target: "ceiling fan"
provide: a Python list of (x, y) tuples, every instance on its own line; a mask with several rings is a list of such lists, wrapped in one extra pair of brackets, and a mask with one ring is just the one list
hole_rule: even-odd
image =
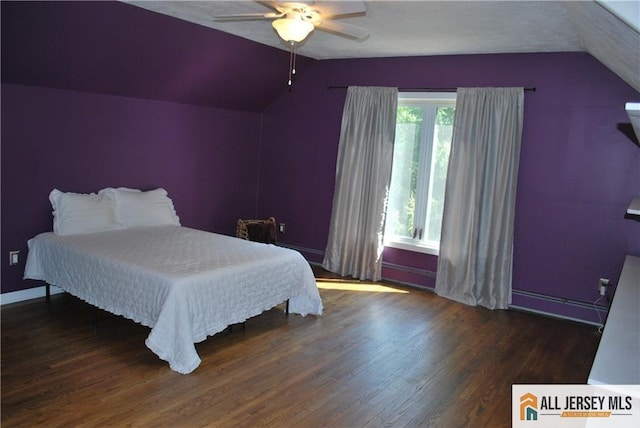
[(256, 1), (260, 4), (273, 10), (273, 12), (215, 16), (213, 20), (224, 21), (235, 21), (265, 19), (273, 19), (272, 25), (283, 40), (289, 43), (298, 43), (304, 40), (315, 28), (331, 33), (356, 39), (364, 39), (370, 34), (367, 29), (340, 21), (334, 19), (362, 16), (366, 13), (366, 7), (362, 1), (296, 1), (292, 2), (286, 1)]
[(270, 1), (256, 1), (273, 11), (272, 12), (215, 16), (213, 20), (222, 21), (234, 21), (272, 19), (272, 25), (282, 40), (289, 43), (291, 52), (288, 85), (292, 86), (292, 79), (295, 74), (296, 43), (302, 42), (315, 28), (334, 34), (355, 39), (366, 39), (370, 32), (364, 28), (336, 20), (334, 19), (358, 16), (363, 16), (366, 12), (366, 7), (362, 1), (348, 0), (350, 1), (296, 1), (292, 2)]

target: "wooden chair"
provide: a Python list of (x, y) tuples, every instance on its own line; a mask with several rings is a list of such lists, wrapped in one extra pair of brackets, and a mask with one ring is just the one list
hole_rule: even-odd
[[(237, 223), (236, 236), (239, 238), (252, 241), (272, 244), (276, 243), (277, 230), (276, 227), (276, 221), (274, 217), (271, 217), (265, 220), (255, 219), (238, 219)], [(227, 329), (228, 335), (232, 335), (233, 328), (230, 324)], [(241, 322), (241, 327), (244, 332), (245, 329), (245, 322)], [(286, 312), (288, 315), (288, 301), (287, 299)]]
[(276, 221), (274, 217), (271, 217), (265, 220), (255, 219), (239, 219), (237, 225), (236, 236), (239, 238), (252, 241), (272, 244), (276, 244), (277, 236)]
[[(237, 225), (236, 236), (239, 238), (252, 241), (272, 244), (276, 244), (277, 240), (277, 234), (276, 221), (274, 217), (271, 217), (265, 220), (257, 219), (239, 219)], [(289, 301), (287, 299), (285, 313), (289, 315)]]

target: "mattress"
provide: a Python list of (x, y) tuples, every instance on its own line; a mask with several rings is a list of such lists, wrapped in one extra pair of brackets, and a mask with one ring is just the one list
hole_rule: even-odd
[(301, 254), (293, 250), (178, 226), (158, 226), (60, 237), (52, 232), (40, 234), (27, 242), (29, 248), (24, 278), (41, 280), (58, 287), (97, 307), (150, 327), (151, 331), (145, 342), (150, 349), (169, 364), (172, 370), (186, 374), (196, 369), (201, 362), (194, 345), (234, 323), (242, 322), (289, 299), (289, 312), (304, 316), (308, 314), (321, 315), (323, 307), (312, 270)]

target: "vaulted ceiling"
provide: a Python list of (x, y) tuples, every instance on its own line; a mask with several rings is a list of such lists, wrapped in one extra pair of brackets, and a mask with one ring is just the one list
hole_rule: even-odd
[[(262, 3), (249, 1), (221, 2), (164, 1), (135, 3), (115, 1), (0, 1), (1, 83), (37, 86), (250, 111), (262, 111), (276, 98), (287, 90), (288, 46), (280, 41), (268, 21), (215, 22), (213, 16), (221, 14), (269, 11)], [(299, 48), (297, 70), (301, 75), (319, 59), (492, 53), (585, 51), (593, 55), (640, 93), (640, 1), (625, 2), (638, 17), (627, 21), (600, 2), (588, 1), (520, 1), (457, 2), (366, 1), (367, 15), (344, 20), (371, 30), (368, 38), (360, 42), (315, 30)]]
[[(298, 49), (298, 54), (317, 59), (410, 56), (490, 53), (585, 51), (591, 54), (640, 92), (640, 1), (537, 1), (521, 0), (517, 1), (365, 1), (366, 15), (343, 18), (344, 22), (369, 29), (370, 35), (364, 40), (354, 40), (319, 31), (313, 32)], [(236, 1), (129, 1), (140, 7), (236, 35), (270, 46), (286, 50), (288, 46), (278, 38), (268, 20), (224, 22), (213, 20), (216, 15), (271, 12), (266, 4), (274, 2)]]

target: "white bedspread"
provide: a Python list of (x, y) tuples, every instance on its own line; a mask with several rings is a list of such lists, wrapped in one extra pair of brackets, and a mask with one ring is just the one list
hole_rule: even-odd
[(97, 307), (133, 320), (152, 328), (145, 344), (161, 358), (169, 362), (171, 369), (186, 375), (197, 368), (201, 361), (195, 349), (195, 344), (235, 323), (241, 322), (290, 299), (289, 309), (291, 313), (320, 315), (323, 308), (313, 273), (305, 259), (298, 252), (284, 248), (178, 226), (160, 226), (151, 228), (131, 229), (70, 236), (58, 236), (50, 232), (40, 234), (28, 242), (29, 249), (24, 278), (44, 281), (55, 285)]

